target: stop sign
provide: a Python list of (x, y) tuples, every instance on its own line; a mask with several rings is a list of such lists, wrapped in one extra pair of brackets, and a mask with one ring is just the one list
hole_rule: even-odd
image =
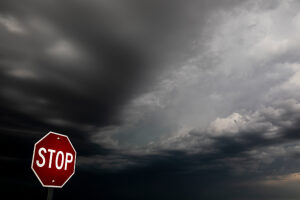
[(41, 183), (45, 187), (56, 187), (61, 188), (71, 177), (75, 173), (76, 152), (68, 137), (64, 135), (52, 132), (50, 132), (46, 135), (36, 143), (35, 142), (32, 161), (31, 167), (34, 172)]

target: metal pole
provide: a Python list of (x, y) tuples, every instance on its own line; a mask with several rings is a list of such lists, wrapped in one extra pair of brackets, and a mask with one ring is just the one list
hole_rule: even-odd
[(48, 189), (47, 200), (53, 200), (53, 198), (54, 188), (48, 187)]

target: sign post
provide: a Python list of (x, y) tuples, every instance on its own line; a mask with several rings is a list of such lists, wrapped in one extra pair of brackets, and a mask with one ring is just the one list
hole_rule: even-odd
[(52, 200), (53, 198), (53, 196), (54, 188), (48, 187), (47, 200)]
[(62, 188), (75, 172), (76, 152), (72, 144), (67, 136), (52, 132), (50, 132), (46, 135), (36, 143), (35, 142), (34, 148), (31, 167), (43, 187), (48, 187), (48, 200), (52, 199), (53, 193), (53, 188)]

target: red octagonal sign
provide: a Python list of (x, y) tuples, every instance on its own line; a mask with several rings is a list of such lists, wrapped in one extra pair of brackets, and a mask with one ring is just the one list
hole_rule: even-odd
[(69, 139), (66, 135), (64, 135), (52, 132), (50, 132), (41, 139), (34, 145), (34, 149), (31, 167), (41, 183), (45, 187), (56, 187), (61, 188), (71, 177), (75, 173), (76, 152)]

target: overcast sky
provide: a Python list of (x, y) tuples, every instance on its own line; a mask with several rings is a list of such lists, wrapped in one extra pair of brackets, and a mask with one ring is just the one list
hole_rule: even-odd
[(300, 2), (293, 0), (280, 1), (276, 0), (150, 0), (25, 0), (1, 0), (0, 8), (0, 163), (4, 170), (0, 174), (0, 186), (13, 197), (28, 196), (32, 199), (43, 199), (46, 193), (29, 167), (34, 143), (51, 130), (68, 135), (77, 151), (76, 173), (63, 189), (55, 191), (55, 199), (187, 199), (292, 200), (300, 197), (300, 42)]

